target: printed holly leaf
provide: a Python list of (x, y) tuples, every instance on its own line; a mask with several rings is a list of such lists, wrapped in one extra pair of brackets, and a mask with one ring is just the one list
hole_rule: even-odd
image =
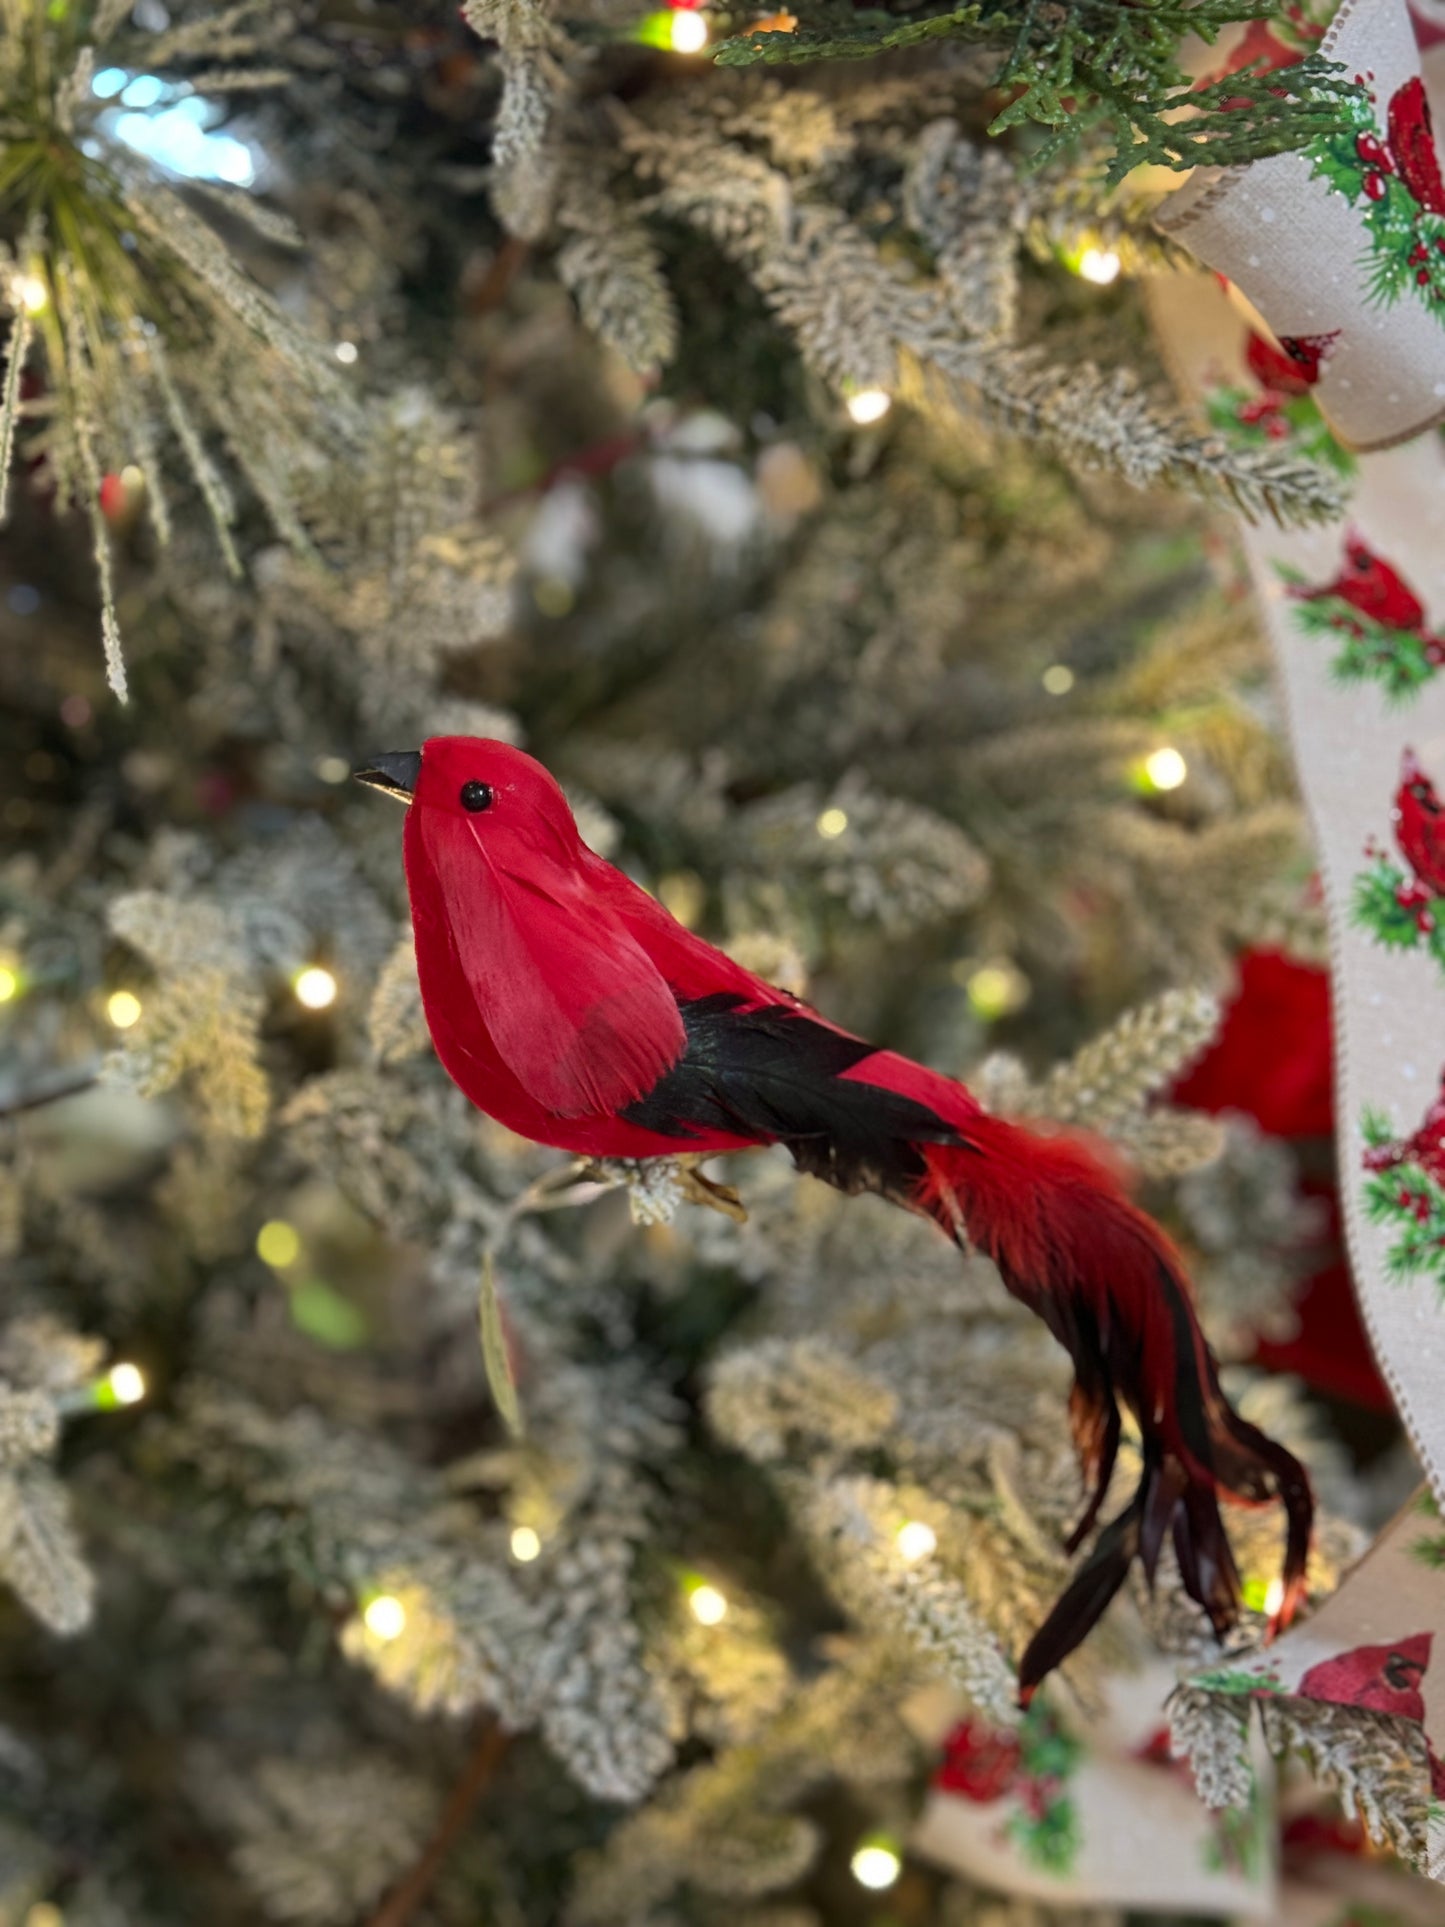
[[(1297, 596), (1293, 609), (1294, 624), (1302, 635), (1337, 638), (1341, 645), (1331, 665), (1333, 676), (1342, 681), (1377, 680), (1393, 700), (1412, 695), (1433, 677), (1437, 669), (1427, 656), (1424, 636), (1387, 626), (1336, 595)], [(1279, 574), (1294, 587), (1302, 587), (1304, 579), (1279, 567)]]
[[(1215, 388), (1206, 398), (1206, 411), (1212, 426), (1239, 447), (1264, 448), (1286, 443), (1311, 460), (1329, 465), (1346, 479), (1354, 474), (1357, 464), (1353, 455), (1336, 440), (1313, 400), (1306, 394), (1279, 399), (1279, 404), (1254, 422), (1243, 418), (1241, 413), (1260, 397), (1240, 385)], [(1303, 583), (1304, 578), (1291, 570), (1291, 579)]]
[(1079, 1849), (1082, 1837), (1076, 1807), (1071, 1799), (1064, 1797), (1048, 1801), (1038, 1813), (1024, 1812), (1012, 1816), (1005, 1830), (1018, 1846), (1021, 1856), (1034, 1865), (1053, 1874), (1064, 1875), (1070, 1872)]
[(1445, 1298), (1445, 1189), (1417, 1163), (1406, 1161), (1369, 1175), (1364, 1186), (1364, 1206), (1370, 1223), (1389, 1229), (1393, 1236), (1386, 1253), (1386, 1275), (1396, 1284), (1407, 1284), (1421, 1277), (1433, 1283)]
[(1445, 970), (1445, 897), (1434, 896), (1423, 902), (1401, 904), (1400, 897), (1412, 884), (1403, 868), (1382, 855), (1354, 879), (1350, 911), (1352, 924), (1367, 931), (1376, 942), (1388, 949), (1423, 949)]
[[(1385, 156), (1373, 107), (1363, 96), (1353, 96), (1346, 105), (1350, 123), (1347, 129), (1322, 135), (1308, 149), (1312, 162), (1311, 177), (1325, 181), (1361, 211), (1369, 248), (1361, 263), (1371, 300), (1387, 307), (1411, 292), (1433, 307), (1445, 300), (1445, 253), (1437, 244), (1445, 233), (1445, 220), (1421, 207)], [(1437, 313), (1445, 323), (1445, 307)]]

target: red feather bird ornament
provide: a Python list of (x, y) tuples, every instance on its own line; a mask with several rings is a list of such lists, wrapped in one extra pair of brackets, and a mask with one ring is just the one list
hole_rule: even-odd
[(799, 1168), (850, 1194), (869, 1190), (930, 1219), (960, 1245), (973, 1244), (994, 1261), (1008, 1290), (1043, 1319), (1075, 1364), (1070, 1423), (1091, 1493), (1068, 1547), (1076, 1551), (1094, 1526), (1115, 1466), (1124, 1408), (1141, 1433), (1142, 1477), (1130, 1502), (1108, 1524), (1022, 1656), (1023, 1698), (1085, 1638), (1138, 1560), (1152, 1580), (1166, 1535), (1172, 1539), (1184, 1585), (1220, 1631), (1235, 1621), (1241, 1585), (1219, 1511), (1219, 1494), (1250, 1505), (1281, 1498), (1288, 1517), (1283, 1596), (1274, 1627), (1287, 1625), (1302, 1595), (1314, 1507), (1307, 1477), (1297, 1460), (1231, 1409), (1193, 1310), (1179, 1255), (1095, 1153), (1079, 1141), (1041, 1137), (986, 1113), (960, 1083), (850, 1035), (699, 938), (582, 841), (560, 787), (535, 760), (500, 742), (441, 736), (417, 751), (380, 756), (358, 776), (409, 801), (403, 844), (423, 1006), (440, 1062), (474, 1105), (524, 1137), (586, 1156), (638, 1159), (785, 1145)]

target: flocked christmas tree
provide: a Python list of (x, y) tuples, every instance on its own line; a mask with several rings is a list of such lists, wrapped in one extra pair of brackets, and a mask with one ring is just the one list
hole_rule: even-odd
[[(1112, 1139), (1189, 1253), (1209, 1333), (1227, 1366), (1288, 1325), (1312, 1230), (1291, 1153), (1247, 1124), (1172, 1106), (1168, 1088), (1211, 1042), (1239, 951), (1260, 944), (1319, 960), (1309, 857), (1249, 608), (1208, 563), (1210, 501), (1301, 523), (1338, 510), (1339, 472), (1283, 440), (1198, 427), (1169, 398), (1130, 277), (1169, 265), (1130, 167), (1231, 161), (1353, 127), (1359, 100), (1320, 59), (1191, 95), (1179, 39), (1270, 10), (1249, 0), (857, 9), (822, 0), (773, 16), (473, 0), (465, 9), (4, 1), (0, 14), (0, 461), (9, 520), (0, 543), (0, 1241), (0, 1919), (45, 1923), (804, 1922), (866, 1918), (897, 1866), (934, 1754), (908, 1713), (916, 1687), (945, 1681), (960, 1712), (1013, 1727), (1017, 1654), (1064, 1581), (1079, 1476), (1062, 1421), (1068, 1361), (992, 1275), (895, 1210), (802, 1185), (772, 1157), (725, 1170), (747, 1213), (699, 1208), (673, 1166), (581, 1168), (481, 1120), (435, 1062), (418, 999), (393, 817), (346, 780), (370, 754), (454, 732), (524, 743), (558, 773), (590, 843), (750, 968), (858, 1029), (967, 1078), (990, 1109)], [(1132, 1589), (1057, 1681), (1021, 1743), (1057, 1779), (1072, 1717), (1148, 1654), (1213, 1651), (1166, 1554), (1156, 1597)], [(1315, 1470), (1327, 1511), (1310, 1576), (1323, 1591), (1375, 1512), (1320, 1415), (1291, 1380), (1229, 1382)], [(1043, 1918), (912, 1863), (893, 1898), (911, 1922)], [(1258, 1637), (1280, 1524), (1250, 1513), (1234, 1529)], [(1381, 1143), (1381, 1198), (1440, 1185)]]

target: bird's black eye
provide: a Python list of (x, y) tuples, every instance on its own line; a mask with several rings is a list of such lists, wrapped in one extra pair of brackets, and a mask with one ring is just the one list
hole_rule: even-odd
[(466, 783), (461, 788), (459, 800), (464, 809), (472, 813), (478, 813), (489, 809), (494, 801), (494, 791), (490, 785), (482, 781), (473, 780)]

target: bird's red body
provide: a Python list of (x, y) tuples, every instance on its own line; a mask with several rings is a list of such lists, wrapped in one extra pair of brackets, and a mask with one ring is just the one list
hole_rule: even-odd
[(1144, 1472), (1133, 1501), (1109, 1524), (1021, 1662), (1025, 1693), (1081, 1640), (1139, 1556), (1151, 1577), (1165, 1538), (1172, 1535), (1185, 1585), (1221, 1628), (1236, 1614), (1239, 1581), (1217, 1509), (1217, 1489), (1249, 1503), (1280, 1495), (1290, 1512), (1283, 1624), (1301, 1595), (1312, 1514), (1308, 1483), (1299, 1465), (1229, 1408), (1191, 1306), (1178, 1255), (1092, 1150), (1075, 1140), (1039, 1137), (986, 1113), (960, 1083), (856, 1039), (682, 927), (646, 893), (583, 845), (561, 790), (541, 765), (505, 744), (437, 737), (418, 754), (379, 758), (368, 779), (411, 794), (403, 841), (423, 1004), (439, 1059), (477, 1107), (529, 1139), (593, 1157), (647, 1158), (785, 1144), (800, 1168), (850, 1193), (870, 1189), (925, 1216), (994, 1259), (1008, 1288), (1042, 1318), (1075, 1360), (1072, 1430), (1094, 1490), (1073, 1543), (1093, 1525), (1116, 1462), (1122, 1401), (1141, 1426)]
[(1321, 587), (1299, 593), (1302, 600), (1314, 600), (1329, 596), (1338, 597), (1363, 614), (1389, 628), (1423, 633), (1425, 606), (1397, 571), (1357, 537), (1347, 539), (1345, 561), (1337, 578)]
[(1435, 897), (1445, 897), (1445, 804), (1411, 750), (1404, 750), (1400, 784), (1394, 800), (1392, 815), (1397, 844), (1421, 885)]

